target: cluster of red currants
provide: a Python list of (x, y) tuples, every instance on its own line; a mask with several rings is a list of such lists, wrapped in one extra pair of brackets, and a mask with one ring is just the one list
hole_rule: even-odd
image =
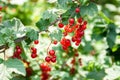
[(70, 39), (66, 39), (65, 37), (63, 38), (62, 38), (60, 42), (62, 46), (63, 50), (67, 50), (70, 45), (71, 47), (71, 44)]
[(26, 61), (27, 60), (22, 60), (26, 69), (26, 76), (29, 77), (33, 74), (33, 70), (30, 66), (30, 62)]
[(47, 63), (41, 63), (40, 66), (40, 68), (42, 72), (41, 76), (41, 80), (48, 80), (50, 75), (49, 76), (49, 71), (50, 73), (51, 69)]
[(55, 63), (56, 62), (56, 58), (55, 51), (54, 50), (50, 50), (48, 53), (48, 56), (46, 56), (45, 61), (47, 62), (51, 62)]
[[(78, 46), (79, 46), (80, 42), (81, 44), (81, 39), (84, 34), (84, 30), (86, 29), (87, 21), (83, 21), (82, 17), (78, 18), (75, 22), (75, 19), (74, 18), (70, 18), (69, 21), (70, 22), (66, 25), (65, 26), (62, 22), (58, 23), (59, 28), (64, 28), (64, 32), (63, 33), (64, 37), (62, 38), (60, 42), (62, 46), (63, 50), (67, 50), (70, 45), (71, 47), (71, 40), (73, 42), (75, 42), (75, 45)], [(65, 36), (66, 36), (70, 33), (74, 33), (74, 34), (72, 37), (70, 42), (70, 39), (66, 39)], [(78, 9), (77, 7), (75, 10), (76, 13), (79, 13), (80, 11), (79, 7)]]
[(76, 29), (74, 33), (74, 36), (72, 38), (72, 42), (75, 42), (75, 45), (78, 46), (79, 46), (79, 45), (81, 41), (82, 36), (84, 35), (84, 31), (86, 28), (87, 22), (86, 21), (82, 21), (82, 20), (81, 16), (79, 19), (78, 17), (78, 24), (76, 24)]
[[(32, 58), (36, 58), (37, 56), (37, 49), (35, 47), (31, 47), (31, 52), (32, 52), (31, 56)], [(35, 40), (34, 43), (36, 45), (40, 42), (37, 40)]]
[(21, 47), (17, 45), (15, 48), (14, 54), (13, 54), (12, 58), (16, 58), (21, 59), (21, 56), (20, 56), (22, 52), (22, 48)]
[(80, 65), (81, 66), (82, 66), (82, 62), (80, 57), (79, 59), (76, 58), (80, 55), (78, 53), (75, 49), (76, 53), (74, 55), (72, 61), (71, 59), (72, 68), (70, 70), (70, 74), (74, 74), (76, 69), (75, 68), (74, 66), (78, 63), (76, 63), (77, 59), (78, 61)]

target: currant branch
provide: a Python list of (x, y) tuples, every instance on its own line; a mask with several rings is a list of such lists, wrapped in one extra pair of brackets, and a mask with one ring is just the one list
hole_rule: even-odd
[[(13, 41), (16, 43), (18, 43), (28, 38), (27, 37), (25, 34), (25, 36), (18, 38)], [(60, 14), (60, 17), (59, 17), (53, 22), (48, 26), (51, 26), (55, 24), (62, 19)], [(3, 45), (0, 46), (0, 50), (1, 50), (3, 51), (0, 51), (0, 53), (4, 51), (2, 49), (9, 48), (7, 44)], [(48, 30), (45, 30), (45, 32), (48, 32)], [(41, 31), (38, 31), (39, 34)]]

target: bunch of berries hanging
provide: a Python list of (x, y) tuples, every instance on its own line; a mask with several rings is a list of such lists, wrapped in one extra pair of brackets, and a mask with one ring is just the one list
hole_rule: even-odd
[(40, 68), (42, 72), (41, 76), (41, 80), (48, 80), (50, 75), (49, 76), (49, 71), (50, 73), (51, 69), (47, 63), (41, 63), (40, 66)]
[(15, 48), (14, 54), (13, 54), (12, 58), (16, 58), (21, 59), (21, 56), (20, 56), (22, 53), (22, 48), (21, 47), (17, 45)]
[[(70, 45), (71, 47), (71, 41), (75, 43), (76, 46), (79, 46), (81, 42), (82, 37), (84, 34), (84, 30), (86, 29), (87, 21), (84, 21), (82, 17), (79, 17), (76, 21), (74, 18), (70, 18), (68, 21), (68, 24), (66, 25), (65, 26), (62, 22), (58, 23), (58, 27), (61, 28), (65, 29), (64, 30), (63, 34), (64, 36), (61, 40), (60, 42), (62, 46), (63, 50), (67, 50)], [(73, 33), (74, 34), (71, 39), (66, 39), (66, 37), (69, 33)], [(78, 9), (77, 7), (75, 10), (76, 13), (79, 13), (80, 11), (79, 7)]]

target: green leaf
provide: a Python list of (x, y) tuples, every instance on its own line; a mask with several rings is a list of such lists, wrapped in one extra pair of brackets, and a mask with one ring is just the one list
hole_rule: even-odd
[(87, 74), (87, 79), (102, 80), (104, 79), (102, 78), (104, 78), (106, 74), (104, 69), (100, 71), (92, 71)]
[(20, 28), (24, 27), (24, 26), (20, 20), (16, 18), (14, 18), (10, 20), (7, 20), (2, 23), (4, 27), (11, 28), (15, 29), (14, 30), (14, 31), (18, 31), (19, 30), (20, 32)]
[(51, 74), (53, 77), (57, 77), (58, 76), (62, 78), (62, 80), (66, 80), (64, 79), (70, 77), (69, 74), (69, 73), (62, 71), (52, 71)]
[(44, 31), (48, 29), (48, 27), (50, 24), (49, 20), (47, 19), (43, 20), (45, 19), (40, 19), (36, 24), (36, 25), (40, 31)]
[(33, 75), (35, 76), (31, 76), (31, 80), (41, 80), (39, 76), (37, 75)]
[(56, 30), (58, 31), (55, 31), (51, 33), (50, 32), (50, 36), (53, 40), (57, 39), (57, 41), (60, 41), (62, 37), (62, 31), (60, 30)]
[(18, 59), (8, 59), (5, 63), (6, 67), (10, 69), (8, 70), (11, 70), (11, 72), (16, 72), (14, 73), (20, 74), (24, 76), (26, 75), (25, 67), (24, 66), (22, 62)]
[(3, 22), (3, 25), (6, 27), (10, 28), (15, 26), (15, 21), (13, 20), (7, 20)]
[(11, 75), (13, 72), (14, 72), (21, 75), (25, 76), (26, 74), (26, 72), (23, 64), (20, 60), (16, 59), (8, 59), (8, 60), (1, 64), (0, 65), (0, 80), (10, 80), (12, 78)]
[(5, 42), (4, 38), (0, 32), (0, 45), (3, 45)]
[(114, 22), (108, 18), (103, 12), (99, 12), (99, 15), (109, 24), (110, 22)]
[(120, 66), (116, 66), (114, 65), (110, 68), (106, 69), (106, 74), (107, 72), (106, 79), (107, 80), (107, 79), (110, 80), (114, 80), (120, 77)]
[(10, 80), (8, 79), (12, 78), (10, 74), (11, 74), (11, 70), (10, 72), (9, 68), (7, 68), (7, 66), (3, 64), (0, 64), (0, 80)]
[[(3, 28), (0, 29), (0, 44), (3, 44), (8, 43), (9, 45), (14, 42), (15, 39), (21, 36), (18, 36), (18, 34), (21, 35), (25, 34), (25, 30), (24, 32), (25, 28), (19, 19), (15, 18), (14, 18), (10, 20), (7, 20), (3, 22), (2, 23)], [(0, 26), (1, 26), (1, 25), (0, 24)]]
[(6, 36), (10, 37), (8, 36), (13, 34), (13, 30), (9, 28), (5, 27), (6, 28), (3, 28), (0, 32)]
[(107, 38), (107, 42), (110, 48), (111, 48), (115, 45), (116, 35), (116, 25), (114, 23), (110, 23), (109, 25), (108, 23), (108, 27)]
[(38, 31), (36, 31), (33, 29), (29, 29), (27, 33), (26, 34), (27, 37), (32, 41), (37, 40), (39, 36)]
[(59, 7), (62, 7), (64, 9), (68, 8), (68, 4), (72, 3), (72, 0), (57, 0), (59, 5), (61, 6)]
[(55, 15), (55, 12), (50, 11), (46, 11), (43, 13), (43, 17), (36, 23), (37, 28), (38, 27), (40, 31), (44, 31), (47, 30), (50, 24), (51, 23), (55, 21), (58, 17), (56, 13)]
[(41, 17), (45, 20), (49, 19), (49, 21), (50, 23), (54, 22), (57, 18), (58, 17), (55, 13), (55, 12), (50, 11), (46, 11), (43, 13), (43, 17)]
[(86, 5), (80, 7), (81, 12), (80, 12), (82, 16), (87, 16), (85, 15), (93, 16), (98, 13), (98, 10), (97, 5), (91, 2), (86, 6)]
[(92, 35), (92, 39), (99, 40), (100, 40), (104, 37), (106, 36), (106, 31), (105, 27), (99, 27), (95, 26), (93, 29)]
[[(64, 24), (68, 24), (68, 21), (69, 17), (71, 16), (72, 17), (76, 17), (74, 16), (76, 15), (71, 13), (73, 13), (74, 12), (76, 7), (72, 6), (71, 8), (64, 13), (62, 15), (62, 21)], [(72, 14), (73, 15), (72, 16), (71, 15)]]

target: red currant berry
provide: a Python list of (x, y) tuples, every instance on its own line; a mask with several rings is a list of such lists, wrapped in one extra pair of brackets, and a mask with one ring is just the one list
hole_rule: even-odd
[(75, 64), (76, 61), (74, 57), (71, 62), (71, 64)]
[(20, 49), (20, 45), (19, 47), (17, 44), (16, 49)]
[(67, 32), (63, 32), (63, 35), (66, 36), (69, 34)]
[(56, 45), (58, 42), (56, 40), (52, 43)]
[(38, 44), (39, 42), (40, 41), (36, 40), (35, 39), (34, 44)]
[(55, 55), (55, 51), (54, 50), (50, 50), (49, 53), (52, 57), (53, 56)]
[(0, 7), (0, 11), (1, 11), (3, 7), (1, 5)]
[(75, 42), (76, 40), (76, 38), (74, 37), (72, 37), (72, 42)]
[(36, 54), (37, 53), (37, 49), (33, 47), (31, 49), (33, 54)]
[(68, 32), (71, 33), (73, 31), (72, 28), (68, 28)]
[(37, 54), (33, 54), (32, 52), (31, 56), (32, 58), (36, 58), (37, 56)]
[(87, 23), (87, 21), (84, 21), (83, 24), (86, 25)]
[(73, 54), (77, 57), (80, 55), (77, 53)]
[(70, 70), (70, 74), (74, 74), (75, 72), (75, 68), (71, 68)]
[(82, 26), (81, 30), (85, 30), (86, 29), (86, 25), (82, 25)]
[(52, 57), (52, 58), (56, 58), (56, 55), (55, 55), (53, 56)]
[(55, 63), (56, 62), (56, 58), (52, 57), (54, 58), (51, 58), (51, 62)]
[(70, 40), (68, 39), (66, 39), (66, 46), (70, 46), (71, 44)]
[(72, 18), (70, 18), (69, 21), (70, 24), (74, 24), (74, 19)]
[(51, 59), (48, 55), (45, 59), (46, 62), (50, 62)]
[(17, 52), (14, 52), (13, 58), (16, 58), (20, 56)]
[(51, 71), (51, 69), (52, 68), (48, 67), (48, 71)]
[(27, 67), (29, 68), (26, 68), (26, 76), (28, 77), (32, 75), (33, 71), (31, 67)]
[(69, 48), (66, 46), (62, 46), (63, 51), (64, 50), (67, 50)]
[(21, 54), (22, 52), (22, 50), (21, 49), (18, 49), (17, 48), (16, 53)]
[(69, 26), (67, 24), (64, 28), (65, 32), (68, 32)]
[(76, 13), (79, 13), (80, 11), (79, 7), (78, 9), (77, 7), (75, 10)]
[(78, 23), (82, 23), (82, 17), (80, 17), (79, 19), (78, 17), (78, 21), (77, 19)]
[(59, 28), (63, 28), (64, 26), (64, 24), (62, 23), (60, 23), (58, 24)]
[(80, 43), (77, 43), (76, 41), (75, 45), (78, 46), (79, 46)]

